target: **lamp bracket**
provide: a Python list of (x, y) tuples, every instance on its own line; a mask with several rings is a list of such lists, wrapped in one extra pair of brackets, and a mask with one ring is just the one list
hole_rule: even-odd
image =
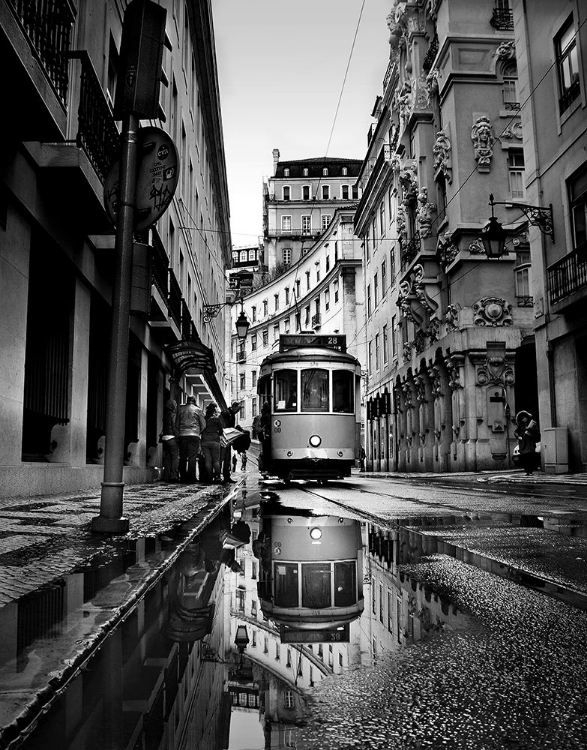
[(533, 226), (537, 226), (543, 234), (550, 236), (554, 243), (554, 233), (553, 212), (552, 203), (548, 207), (534, 206), (522, 203), (507, 201), (494, 201), (493, 194), (490, 194), (490, 203), (493, 215), (493, 205), (503, 205), (507, 208), (518, 208), (523, 212), (529, 223)]

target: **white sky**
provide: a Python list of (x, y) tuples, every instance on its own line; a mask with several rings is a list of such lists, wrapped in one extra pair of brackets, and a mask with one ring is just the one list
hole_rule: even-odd
[[(279, 149), (282, 160), (325, 157), (364, 159), (367, 147), (367, 132), (373, 120), (371, 114), (376, 96), (382, 94), (382, 84), (389, 58), (388, 29), (385, 20), (393, 5), (390, 0), (212, 0), (231, 215), (232, 243), (237, 246), (255, 244), (262, 233), (262, 178), (273, 174), (273, 148)], [(335, 115), (363, 2), (364, 7), (336, 122)]]

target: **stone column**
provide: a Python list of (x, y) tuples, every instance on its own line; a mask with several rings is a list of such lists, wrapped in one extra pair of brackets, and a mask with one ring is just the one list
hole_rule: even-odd
[(450, 355), (444, 359), (448, 374), (451, 397), (452, 434), (451, 445), (451, 452), (455, 458), (452, 465), (454, 471), (464, 471), (466, 466), (465, 454), (466, 432), (465, 428), (466, 418), (465, 397), (462, 380), (462, 375), (464, 360), (464, 355)]

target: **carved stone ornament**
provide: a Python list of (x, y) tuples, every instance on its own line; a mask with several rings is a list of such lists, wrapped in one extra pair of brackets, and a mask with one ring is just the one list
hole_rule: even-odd
[(485, 250), (483, 245), (480, 239), (475, 239), (468, 245), (468, 249), (471, 254), (484, 254)]
[(501, 326), (511, 326), (513, 322), (511, 313), (512, 307), (503, 299), (495, 297), (484, 297), (473, 305), (474, 319), (474, 324), (480, 326), (490, 326), (494, 327)]
[(452, 232), (447, 232), (439, 238), (437, 245), (437, 251), (442, 265), (446, 267), (452, 263), (456, 257), (459, 251), (458, 247), (452, 242)]
[(463, 387), (462, 383), (460, 381), (460, 366), (458, 360), (453, 356), (447, 356), (445, 359), (445, 363), (449, 379), (449, 386), (452, 392), (453, 391)]
[(436, 204), (428, 202), (428, 190), (426, 187), (422, 187), (417, 197), (418, 203), (419, 204), (416, 213), (416, 222), (417, 230), (421, 238), (431, 237), (432, 232), (432, 225), (433, 221), (432, 212), (436, 211)]
[(399, 175), (399, 181), (402, 188), (405, 200), (416, 200), (418, 193), (417, 168), (414, 162), (408, 162), (402, 168)]
[(413, 108), (413, 96), (411, 84), (409, 82), (405, 82), (402, 87), (398, 92), (396, 96), (396, 104), (398, 109), (400, 121), (400, 129), (403, 133)]
[(397, 300), (397, 304), (404, 316), (418, 326), (422, 320), (420, 316), (415, 313), (412, 307), (412, 289), (407, 279), (400, 282), (399, 287), (400, 293)]
[(509, 140), (514, 139), (522, 140), (523, 136), (523, 130), (521, 122), (517, 121), (508, 125), (501, 134), (500, 138), (505, 138)]
[(432, 394), (434, 399), (438, 399), (443, 396), (442, 387), (442, 377), (440, 367), (436, 365), (432, 365), (434, 366), (429, 367), (429, 373), (431, 380)]
[(406, 360), (410, 360), (412, 356), (412, 344), (409, 342), (404, 342), (403, 347), (403, 359)]
[(477, 118), (471, 130), (471, 137), (474, 145), (475, 157), (480, 172), (489, 172), (491, 167), (491, 161), (493, 154), (493, 147), (495, 140), (490, 119), (486, 116), (482, 116)]
[(476, 378), (478, 386), (494, 385), (509, 386), (514, 385), (515, 380), (513, 367), (506, 362), (506, 358), (502, 356), (488, 356), (485, 361), (477, 367)]
[(420, 328), (415, 334), (414, 339), (413, 346), (417, 354), (421, 354), (425, 350), (426, 346), (426, 333)]
[(458, 322), (459, 316), (459, 310), (457, 306), (453, 304), (447, 306), (445, 311), (444, 320), (448, 332), (459, 330)]
[[(414, 408), (412, 401), (413, 396), (413, 392), (411, 384), (406, 380), (402, 385), (402, 390), (404, 394), (404, 404), (405, 408), (410, 409)], [(406, 345), (404, 343), (404, 348)]]
[(452, 180), (452, 172), (450, 154), (452, 149), (450, 141), (445, 132), (441, 129), (437, 134), (433, 149), (434, 158), (433, 162), (433, 166), (435, 173), (439, 171), (444, 175), (449, 184)]
[(516, 53), (514, 40), (508, 40), (500, 43), (495, 52), (494, 56), (503, 61), (515, 59)]
[(433, 298), (429, 296), (426, 290), (426, 283), (424, 279), (424, 267), (418, 263), (413, 267), (413, 280), (412, 291), (419, 300), (422, 306), (430, 313), (434, 313), (438, 307), (438, 303)]
[(398, 239), (402, 247), (407, 241), (407, 220), (406, 211), (404, 206), (400, 204), (397, 210), (396, 223)]
[(417, 401), (421, 404), (427, 403), (426, 392), (426, 381), (422, 375), (414, 375), (415, 393)]
[(430, 340), (431, 344), (435, 342), (439, 339), (440, 333), (440, 320), (437, 318), (433, 318), (430, 322), (429, 326), (426, 333)]

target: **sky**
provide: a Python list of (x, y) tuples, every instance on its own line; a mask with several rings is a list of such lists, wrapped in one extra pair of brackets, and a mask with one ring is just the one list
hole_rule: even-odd
[(273, 148), (279, 149), (281, 160), (328, 157), (363, 159), (366, 153), (368, 129), (373, 121), (371, 114), (377, 96), (382, 94), (382, 84), (389, 59), (388, 30), (386, 20), (393, 4), (390, 0), (212, 0), (231, 218), (232, 242), (234, 246), (255, 245), (262, 234), (262, 179), (273, 174)]

